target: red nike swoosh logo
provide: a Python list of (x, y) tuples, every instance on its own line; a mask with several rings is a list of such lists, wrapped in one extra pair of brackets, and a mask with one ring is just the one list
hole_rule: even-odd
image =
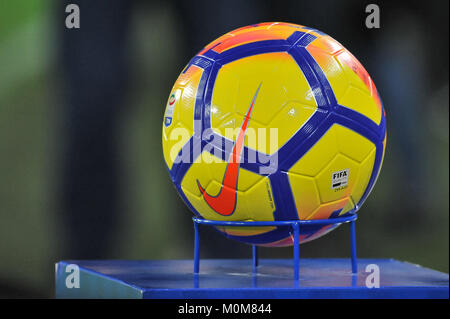
[(223, 186), (217, 195), (213, 196), (207, 193), (198, 180), (197, 181), (198, 187), (201, 192), (204, 199), (211, 208), (220, 215), (227, 216), (231, 215), (235, 209), (237, 198), (237, 185), (241, 154), (244, 146), (244, 140), (248, 126), (250, 116), (254, 106), (256, 98), (262, 83), (261, 83), (258, 88), (250, 105), (236, 140), (230, 157), (226, 169), (223, 181)]

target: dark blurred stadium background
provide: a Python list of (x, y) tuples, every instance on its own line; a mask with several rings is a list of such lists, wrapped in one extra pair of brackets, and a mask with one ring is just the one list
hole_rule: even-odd
[[(336, 38), (360, 60), (374, 80), (383, 99), (387, 114), (388, 140), (385, 161), (375, 189), (361, 210), (357, 226), (358, 253), (359, 257), (394, 258), (449, 272), (449, 234), (448, 1), (372, 1), (381, 7), (381, 29), (365, 28), (365, 1), (206, 1), (102, 1), (0, 0), (0, 297), (53, 297), (54, 263), (61, 259), (82, 258), (159, 259), (193, 258), (191, 215), (172, 186), (162, 158), (161, 141), (162, 116), (170, 89), (182, 68), (201, 47), (226, 32), (238, 27), (264, 21), (286, 21), (317, 28)], [(343, 226), (323, 238), (302, 246), (301, 254), (308, 257), (345, 257), (349, 255), (347, 227)], [(247, 246), (222, 239), (217, 233), (205, 231), (210, 238), (203, 252), (205, 257), (246, 257), (251, 253)], [(65, 6), (70, 3), (78, 3), (81, 11), (81, 30), (65, 29)], [(262, 249), (261, 257), (290, 257), (291, 249)]]

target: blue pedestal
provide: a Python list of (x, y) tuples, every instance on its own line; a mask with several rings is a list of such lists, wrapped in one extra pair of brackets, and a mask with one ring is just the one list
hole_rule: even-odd
[[(180, 298), (184, 299), (199, 298), (249, 298), (253, 299), (268, 298), (393, 298), (449, 298), (449, 278), (447, 274), (408, 263), (389, 259), (358, 259), (358, 274), (352, 274), (349, 259), (300, 259), (300, 277), (297, 283), (293, 278), (293, 261), (289, 259), (260, 259), (256, 275), (252, 275), (252, 261), (245, 259), (217, 259), (213, 260), (203, 259), (199, 275), (193, 275), (193, 260), (122, 261), (118, 260), (106, 261), (62, 261), (56, 264), (56, 298)], [(368, 264), (376, 264), (379, 268), (380, 288), (366, 288), (366, 281), (370, 273), (365, 271)], [(78, 265), (79, 271), (79, 288), (69, 288), (65, 285), (73, 286), (76, 270), (70, 264)]]

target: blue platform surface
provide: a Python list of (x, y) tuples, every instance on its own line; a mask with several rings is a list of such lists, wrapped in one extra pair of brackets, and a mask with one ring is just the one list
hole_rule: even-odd
[[(252, 274), (252, 261), (247, 259), (203, 259), (200, 264), (200, 274), (193, 275), (193, 260), (158, 260), (138, 261), (116, 260), (80, 261), (62, 261), (56, 264), (56, 298), (144, 298), (197, 299), (218, 298), (223, 299), (234, 298), (241, 299), (339, 298), (449, 298), (449, 275), (413, 264), (390, 259), (358, 259), (358, 273), (352, 276), (350, 259), (300, 259), (300, 279), (296, 283), (293, 278), (293, 261), (289, 259), (260, 259), (257, 275)], [(379, 268), (380, 288), (366, 288), (366, 282), (370, 273), (365, 271), (368, 264), (376, 264)], [(69, 264), (76, 264), (79, 269), (79, 288), (66, 286), (67, 282), (72, 280), (75, 273)]]

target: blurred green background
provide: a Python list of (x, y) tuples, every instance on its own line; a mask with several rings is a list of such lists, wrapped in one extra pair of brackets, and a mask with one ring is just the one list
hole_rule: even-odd
[[(354, 42), (345, 30), (327, 30), (325, 24), (334, 7), (326, 0), (322, 16), (313, 11), (308, 21), (296, 20), (282, 14), (286, 9), (284, 2), (272, 2), (266, 6), (275, 10), (261, 17), (273, 20), (287, 19), (291, 22), (318, 28), (339, 40), (365, 65), (378, 87), (386, 108), (388, 125), (388, 140), (385, 161), (375, 188), (363, 207), (357, 225), (358, 256), (406, 260), (448, 273), (449, 177), (448, 78), (448, 3), (428, 2), (429, 9), (423, 11), (420, 6), (398, 4), (392, 8), (381, 4), (382, 24), (380, 31), (364, 29), (365, 3), (350, 1), (343, 6), (349, 9), (347, 28), (357, 28), (359, 36)], [(60, 66), (60, 28), (64, 28), (64, 8), (57, 1), (33, 0), (22, 1), (0, 0), (0, 297), (53, 297), (54, 263), (62, 258), (68, 258), (64, 243), (65, 235), (60, 219), (61, 175), (65, 141), (62, 118), (64, 110), (63, 75)], [(192, 258), (193, 249), (190, 213), (181, 201), (171, 183), (163, 161), (161, 147), (161, 125), (167, 96), (179, 72), (195, 52), (190, 52), (181, 38), (184, 25), (175, 11), (178, 2), (138, 1), (133, 9), (129, 32), (130, 82), (121, 116), (117, 141), (119, 149), (123, 186), (123, 206), (109, 258), (134, 259), (175, 259)], [(419, 138), (406, 151), (417, 155), (419, 171), (411, 171), (404, 155), (405, 139), (416, 137), (398, 133), (404, 127), (398, 122), (391, 128), (397, 118), (394, 111), (398, 97), (387, 93), (390, 79), (397, 79), (388, 67), (399, 58), (408, 60), (412, 54), (419, 60), (400, 70), (405, 78), (418, 77), (414, 88), (424, 101), (410, 111), (415, 112), (414, 129)], [(348, 230), (344, 225), (323, 238), (302, 246), (302, 257), (344, 257), (349, 255)], [(262, 249), (261, 257), (290, 257), (290, 248)], [(200, 41), (205, 44), (222, 34), (213, 32)], [(435, 47), (421, 44), (423, 36), (442, 50), (436, 54)], [(396, 40), (403, 38), (416, 51), (409, 51)], [(239, 243), (229, 242), (228, 257), (234, 246), (246, 247)], [(83, 29), (83, 11), (89, 8), (81, 7), (81, 24)], [(230, 25), (223, 33), (241, 25)], [(410, 192), (412, 183), (418, 187)], [(247, 24), (263, 21), (249, 20)], [(383, 54), (375, 53), (383, 49)]]

